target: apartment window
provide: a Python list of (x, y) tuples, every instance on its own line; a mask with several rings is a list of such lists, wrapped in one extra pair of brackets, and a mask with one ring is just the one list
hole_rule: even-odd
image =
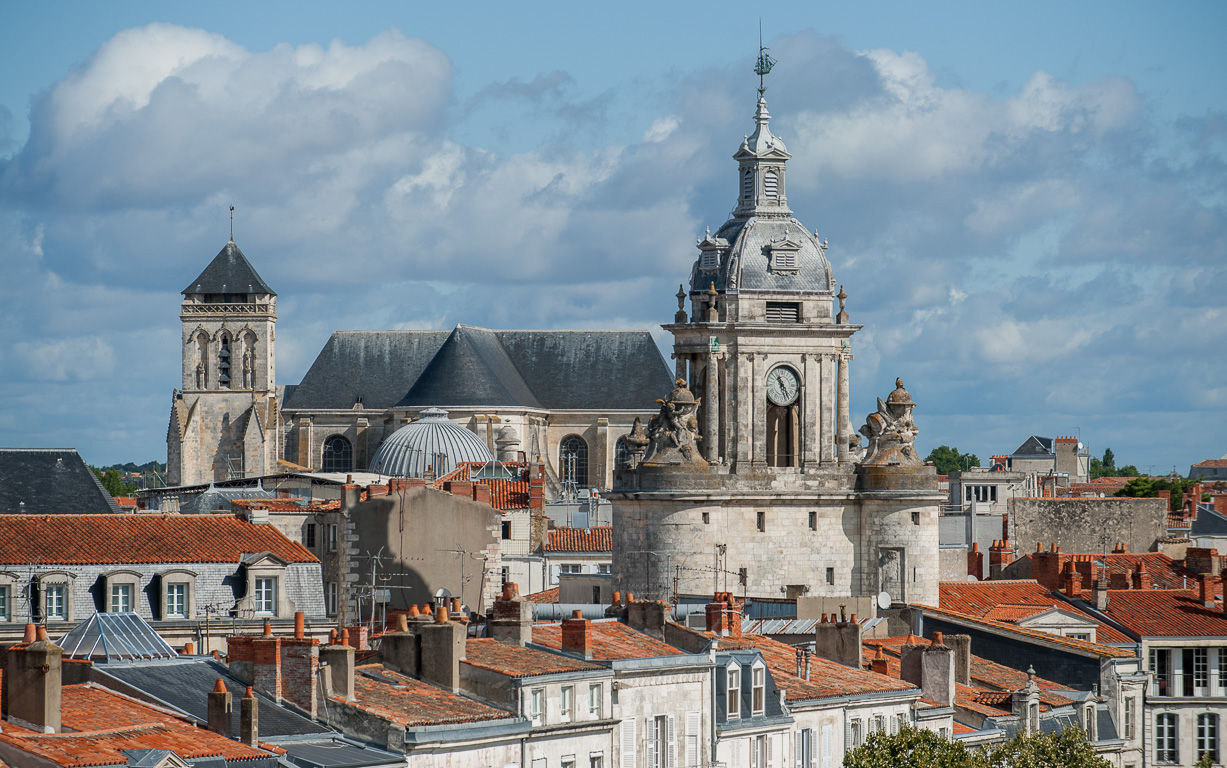
[(7, 584), (0, 586), (0, 621), (7, 621), (11, 620), (10, 607), (10, 588)]
[(765, 735), (759, 735), (753, 738), (752, 747), (752, 753), (751, 768), (768, 768), (767, 739)]
[(604, 574), (606, 575), (611, 574), (611, 564), (599, 564), (597, 571), (600, 574)]
[(757, 530), (761, 532), (765, 530), (765, 511), (757, 511), (756, 514), (756, 524)]
[(564, 722), (569, 722), (573, 719), (574, 701), (574, 690), (573, 686), (565, 686), (561, 688), (560, 703), (561, 720)]
[(501, 540), (510, 540), (512, 537), (512, 524), (510, 520), (503, 520), (501, 523)]
[(44, 584), (44, 608), (46, 621), (59, 620), (67, 620), (67, 584)]
[(1194, 686), (1197, 689), (1206, 689), (1209, 685), (1209, 648), (1193, 648), (1193, 664)]
[(891, 728), (891, 733), (895, 734), (908, 725), (907, 715), (903, 713), (899, 713), (892, 719)]
[(816, 511), (811, 511), (808, 513), (809, 523), (809, 527), (811, 531), (817, 531), (817, 521), (818, 517)]
[(702, 512), (702, 520), (703, 524), (710, 524), (710, 512)]
[(1088, 740), (1094, 740), (1096, 733), (1095, 724), (1096, 707), (1092, 704), (1083, 708), (1083, 718), (1082, 727), (1087, 736)]
[(603, 686), (600, 684), (591, 684), (589, 687), (588, 702), (588, 711), (589, 715), (595, 718), (600, 718), (601, 714), (603, 695)]
[(1171, 649), (1163, 648), (1151, 648), (1149, 662), (1150, 670), (1154, 678), (1154, 696), (1170, 696), (1171, 670)]
[(1067, 635), (1069, 638), (1077, 640), (1090, 641), (1090, 633), (1072, 632)]
[(565, 756), (561, 758), (560, 763), (561, 768), (575, 768), (576, 764), (574, 756)]
[[(1181, 649), (1180, 655), (1182, 659), (1182, 666), (1180, 678), (1180, 690), (1182, 690), (1184, 696), (1193, 696), (1195, 692), (1195, 678), (1194, 671), (1195, 667), (1194, 652), (1193, 648)], [(1182, 695), (1175, 691), (1173, 695)]]
[(861, 745), (863, 739), (862, 724), (859, 719), (852, 719), (849, 724), (849, 729), (848, 748), (853, 749)]
[(542, 725), (542, 719), (543, 689), (533, 689), (530, 694), (530, 718), (533, 725)]
[(813, 756), (814, 752), (813, 743), (813, 733), (812, 729), (802, 729), (798, 734), (796, 741), (796, 763), (799, 768), (809, 768), (813, 762)]
[(589, 768), (603, 768), (603, 754), (595, 754), (589, 756)]
[(308, 523), (305, 527), (304, 536), (304, 546), (310, 549), (314, 549), (317, 545), (316, 538), (316, 524), (312, 523)]
[(1196, 726), (1196, 736), (1197, 746), (1196, 757), (1200, 761), (1205, 755), (1209, 755), (1212, 763), (1219, 763), (1218, 726), (1218, 715), (1211, 713), (1202, 713), (1197, 715)]
[(272, 615), (276, 613), (276, 578), (268, 577), (255, 578), (255, 613), (260, 614)]
[(727, 670), (727, 703), (726, 710), (728, 718), (740, 717), (739, 712), (741, 681), (740, 668), (733, 667)]
[(835, 581), (835, 569), (832, 567), (827, 567), (826, 570), (826, 583), (829, 585), (834, 585)]
[(187, 596), (187, 583), (173, 583), (166, 586), (166, 604), (165, 619), (188, 619)]
[(648, 764), (650, 768), (672, 768), (672, 738), (670, 717), (663, 715), (652, 717), (649, 724), (651, 729), (649, 748)]
[(337, 612), (338, 586), (336, 582), (327, 582), (325, 597), (326, 599), (326, 614), (330, 616), (335, 616)]
[(873, 732), (878, 733), (884, 733), (886, 729), (886, 723), (885, 716), (881, 715), (875, 715), (873, 719)]
[(1124, 731), (1126, 740), (1131, 740), (1135, 738), (1135, 726), (1137, 713), (1136, 710), (1136, 698), (1130, 697), (1125, 700), (1124, 717)]
[(1155, 729), (1155, 760), (1160, 763), (1178, 763), (1177, 715), (1173, 713), (1163, 713), (1156, 716)]
[(505, 566), (501, 568), (501, 584), (506, 585), (510, 580), (510, 568)]
[(1227, 647), (1220, 647), (1217, 655), (1218, 663), (1218, 685), (1223, 692), (1227, 692)]
[(756, 715), (763, 713), (765, 708), (765, 668), (761, 667), (755, 667), (752, 671), (752, 713)]
[(328, 552), (337, 552), (337, 525), (333, 524), (329, 524), (327, 527), (328, 541)]
[(111, 584), (111, 598), (108, 612), (114, 613), (131, 612), (132, 608), (132, 584)]
[(997, 486), (993, 485), (985, 486), (965, 486), (965, 500), (969, 502), (973, 500), (982, 503), (993, 502), (997, 502)]

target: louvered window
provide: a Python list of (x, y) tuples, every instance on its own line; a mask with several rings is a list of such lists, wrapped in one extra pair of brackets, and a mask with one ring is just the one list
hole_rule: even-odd
[(778, 197), (778, 175), (773, 171), (766, 173), (764, 180), (764, 188), (765, 196), (769, 198), (774, 198)]
[(799, 322), (799, 305), (794, 302), (766, 302), (766, 316), (767, 322), (774, 323), (795, 323)]
[(747, 169), (747, 170), (743, 172), (742, 185), (742, 197), (748, 200), (753, 198), (754, 186), (754, 181), (753, 172)]
[(720, 260), (720, 254), (718, 250), (708, 250), (701, 253), (700, 268), (705, 271), (712, 272), (719, 270)]

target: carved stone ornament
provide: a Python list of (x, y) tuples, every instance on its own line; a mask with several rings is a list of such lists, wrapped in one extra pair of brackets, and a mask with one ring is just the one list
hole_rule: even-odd
[(900, 379), (896, 379), (896, 388), (884, 402), (879, 397), (877, 412), (869, 415), (859, 432), (867, 438), (866, 456), (863, 465), (878, 466), (920, 466), (924, 463), (916, 454), (913, 443), (918, 432), (911, 417), (915, 405)]
[(696, 446), (700, 438), (696, 414), (700, 403), (687, 388), (683, 379), (677, 379), (675, 388), (666, 400), (658, 400), (660, 412), (650, 420), (647, 430), (648, 446), (646, 456), (641, 463), (646, 466), (689, 465), (706, 467), (707, 463)]
[(635, 417), (631, 431), (624, 437), (627, 450), (621, 469), (633, 469), (641, 463), (644, 457), (650, 441), (639, 417)]

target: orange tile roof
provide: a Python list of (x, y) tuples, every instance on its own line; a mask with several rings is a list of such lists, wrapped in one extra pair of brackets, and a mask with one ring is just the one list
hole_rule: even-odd
[(987, 628), (1006, 632), (1065, 647), (1074, 650), (1091, 653), (1106, 658), (1130, 658), (1136, 655), (1133, 651), (1112, 647), (1108, 645), (1070, 638), (1013, 624), (991, 620), (946, 609), (914, 603), (914, 607), (935, 615), (947, 617)]
[(601, 670), (605, 667), (574, 658), (487, 638), (472, 638), (467, 640), (465, 662), (472, 666), (490, 670), (513, 678), (517, 678), (577, 671)]
[(1223, 615), (1221, 601), (1213, 608), (1204, 607), (1196, 590), (1109, 590), (1107, 607), (1104, 613), (1130, 630), (1142, 636), (1227, 636), (1227, 618)]
[(525, 598), (531, 602), (540, 604), (555, 603), (559, 603), (560, 587), (554, 587), (549, 589), (534, 593), (525, 596)]
[(1227, 467), (1227, 459), (1211, 459), (1198, 462), (1192, 466), (1200, 467)]
[(62, 723), (65, 733), (43, 734), (5, 722), (0, 741), (56, 765), (74, 768), (85, 766), (121, 765), (128, 763), (123, 750), (148, 749), (168, 750), (191, 760), (207, 757), (221, 757), (230, 762), (271, 756), (269, 752), (251, 747), (199, 727), (169, 712), (91, 684), (62, 686)]
[[(407, 727), (475, 722), (511, 718), (511, 713), (390, 670), (378, 664), (357, 666), (355, 677), (355, 695), (357, 702), (349, 705), (382, 716)], [(335, 696), (333, 701), (344, 704), (345, 699)]]
[(340, 499), (327, 501), (317, 500), (309, 501), (301, 498), (285, 499), (277, 499), (235, 499), (231, 501), (231, 506), (246, 509), (265, 509), (275, 512), (313, 512), (334, 511), (340, 509)]
[(571, 552), (612, 553), (612, 526), (598, 526), (587, 529), (581, 528), (560, 527), (549, 530), (548, 539), (544, 548), (546, 552)]
[[(683, 652), (615, 620), (596, 620), (591, 622), (590, 630), (592, 642), (591, 657), (599, 660), (632, 659), (682, 655)], [(533, 643), (561, 650), (561, 624), (536, 624), (533, 629)]]
[(744, 634), (738, 637), (720, 637), (718, 643), (718, 650), (758, 649), (763, 655), (777, 686), (786, 691), (786, 698), (790, 701), (812, 700), (852, 694), (883, 693), (917, 691), (915, 686), (893, 677), (850, 667), (816, 656), (811, 656), (810, 679), (806, 680), (796, 676), (796, 647), (759, 635)]
[[(940, 607), (952, 611), (995, 621), (1016, 622), (1052, 607), (1060, 607), (1073, 612), (1078, 611), (1035, 580), (996, 580), (972, 582), (939, 582)], [(1133, 643), (1132, 639), (1115, 628), (1102, 622), (1097, 622), (1096, 637), (1100, 643)], [(1024, 606), (1034, 606), (1036, 610), (1027, 614)], [(1083, 614), (1089, 620), (1095, 620), (1092, 616)], [(1010, 617), (1011, 607), (1015, 615)]]
[(317, 558), (298, 542), (289, 539), (273, 526), (252, 524), (226, 514), (163, 515), (57, 515), (0, 515), (0, 564), (18, 565), (37, 562), (41, 565), (65, 564), (207, 563), (238, 563), (242, 555), (267, 551), (289, 562), (318, 562)]
[(435, 480), (433, 486), (437, 489), (442, 489), (445, 482), (458, 481), (479, 483), (489, 486), (491, 490), (491, 506), (502, 511), (528, 508), (530, 486), (526, 464), (519, 462), (502, 462), (503, 466), (510, 470), (516, 479), (481, 479), (473, 480), (471, 476), (472, 472), (486, 466), (489, 462), (460, 462), (453, 471)]

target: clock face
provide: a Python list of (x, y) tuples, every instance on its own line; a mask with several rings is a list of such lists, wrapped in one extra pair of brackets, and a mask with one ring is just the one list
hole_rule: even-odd
[(767, 376), (767, 398), (774, 404), (784, 406), (794, 402), (799, 392), (799, 381), (795, 371), (785, 367), (779, 367), (772, 370)]

